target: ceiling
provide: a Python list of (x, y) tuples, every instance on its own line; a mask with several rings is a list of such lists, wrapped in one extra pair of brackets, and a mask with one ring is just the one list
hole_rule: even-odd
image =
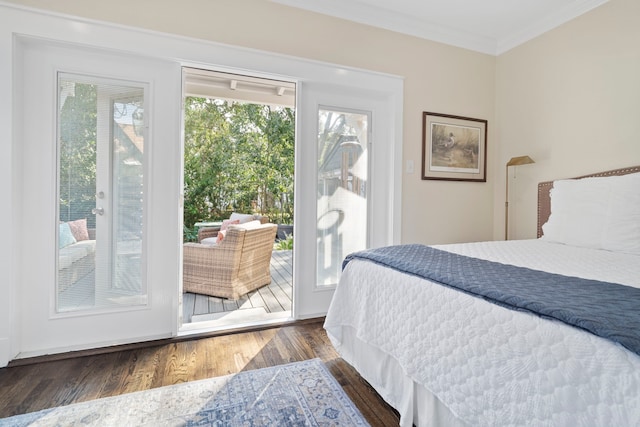
[(274, 105), (295, 108), (295, 87), (294, 83), (227, 73), (191, 68), (183, 68), (184, 91), (187, 96), (203, 97), (241, 102), (247, 102), (255, 104)]
[(493, 55), (498, 55), (609, 1), (607, 0), (321, 0), (271, 0), (278, 3), (419, 37)]

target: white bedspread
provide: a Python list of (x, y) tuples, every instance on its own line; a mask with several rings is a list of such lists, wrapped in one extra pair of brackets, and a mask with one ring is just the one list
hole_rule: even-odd
[[(382, 351), (395, 359), (410, 378), (430, 391), (459, 419), (471, 426), (640, 426), (640, 357), (617, 344), (559, 322), (504, 308), (460, 292), (362, 260), (353, 260), (345, 269), (326, 318), (325, 327), (339, 348), (343, 326), (353, 328), (359, 340)], [(640, 287), (640, 257), (550, 243), (539, 240), (508, 241), (437, 246), (459, 254), (558, 273)]]

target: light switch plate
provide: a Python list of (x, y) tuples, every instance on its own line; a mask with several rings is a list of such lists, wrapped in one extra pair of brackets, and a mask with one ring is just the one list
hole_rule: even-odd
[(414, 172), (414, 161), (412, 160), (407, 160), (406, 163), (406, 173), (409, 174), (413, 174)]

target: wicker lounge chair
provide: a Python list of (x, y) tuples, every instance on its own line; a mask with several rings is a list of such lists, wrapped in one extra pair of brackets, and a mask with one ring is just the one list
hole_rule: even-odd
[(245, 294), (260, 287), (271, 283), (270, 262), (277, 228), (276, 224), (248, 224), (234, 225), (229, 227), (223, 240), (215, 246), (210, 246), (197, 243), (184, 243), (183, 254), (183, 288), (184, 292), (190, 292), (225, 298), (236, 299)]

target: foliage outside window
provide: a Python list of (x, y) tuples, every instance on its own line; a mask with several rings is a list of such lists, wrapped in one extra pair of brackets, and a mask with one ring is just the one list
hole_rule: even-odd
[(96, 151), (97, 90), (95, 85), (87, 84), (62, 83), (72, 89), (73, 95), (68, 94), (61, 103), (60, 116), (60, 165), (59, 184), (60, 192), (59, 209), (60, 221), (69, 221), (83, 218), (87, 218), (89, 228), (95, 228), (95, 218), (91, 213), (91, 209), (95, 207)]
[(288, 224), (293, 223), (294, 144), (295, 114), (292, 108), (234, 102), (217, 99), (187, 97), (185, 102), (184, 203), (185, 239), (196, 222), (221, 220), (229, 217), (231, 212), (256, 213), (268, 216), (273, 223)]

